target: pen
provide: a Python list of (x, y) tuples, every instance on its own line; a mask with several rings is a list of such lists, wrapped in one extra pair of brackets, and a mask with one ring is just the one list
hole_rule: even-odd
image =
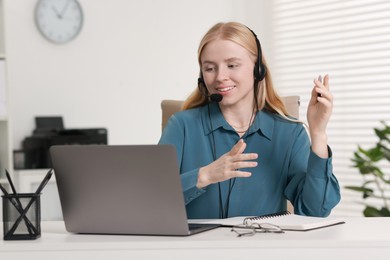
[(6, 176), (13, 192), (16, 196), (17, 193), (15, 187), (10, 176), (9, 172), (6, 170), (5, 169), (6, 175)]
[(46, 185), (50, 179), (53, 173), (53, 169), (50, 169), (47, 173), (43, 180), (37, 189), (35, 193), (37, 195), (41, 192)]
[(0, 188), (1, 190), (4, 194), (6, 197), (8, 194), (8, 193), (4, 187), (3, 187), (1, 183), (0, 184)]

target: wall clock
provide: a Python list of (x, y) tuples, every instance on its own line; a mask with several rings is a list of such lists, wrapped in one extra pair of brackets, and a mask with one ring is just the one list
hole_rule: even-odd
[(77, 0), (39, 0), (35, 9), (35, 22), (40, 32), (44, 37), (52, 42), (59, 44), (68, 42), (75, 38), (81, 31), (83, 23), (83, 14), (81, 6)]

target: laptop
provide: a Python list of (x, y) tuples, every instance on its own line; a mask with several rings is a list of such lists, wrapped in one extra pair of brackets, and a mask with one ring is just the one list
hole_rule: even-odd
[(166, 145), (59, 145), (50, 147), (50, 154), (57, 184), (66, 231), (74, 233), (103, 234), (152, 235), (186, 236), (215, 228), (220, 225), (202, 223), (198, 224), (188, 224), (175, 146)]

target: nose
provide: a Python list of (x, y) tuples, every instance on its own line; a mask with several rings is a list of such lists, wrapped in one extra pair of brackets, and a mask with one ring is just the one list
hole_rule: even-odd
[(218, 81), (222, 82), (228, 79), (229, 78), (227, 68), (226, 68), (222, 66), (220, 66), (217, 72), (217, 79), (216, 77), (217, 81)]

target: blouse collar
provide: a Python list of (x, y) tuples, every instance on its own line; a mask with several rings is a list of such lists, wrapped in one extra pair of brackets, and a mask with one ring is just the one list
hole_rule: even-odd
[[(216, 103), (210, 103), (201, 108), (202, 114), (202, 122), (203, 126), (204, 134), (207, 135), (221, 128), (228, 131), (235, 131), (228, 123), (223, 116), (218, 104)], [(256, 132), (264, 136), (268, 139), (271, 140), (274, 127), (274, 116), (269, 112), (261, 110), (256, 115), (252, 125), (246, 135), (250, 135)]]

